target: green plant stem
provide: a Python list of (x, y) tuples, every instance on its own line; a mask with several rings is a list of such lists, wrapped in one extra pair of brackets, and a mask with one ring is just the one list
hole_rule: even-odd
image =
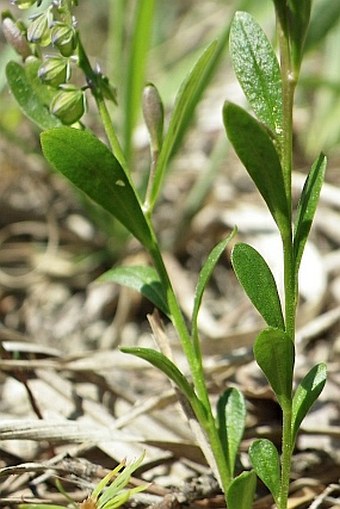
[(126, 160), (118, 139), (114, 128), (104, 99), (101, 93), (95, 95), (96, 104), (105, 130), (106, 135), (110, 144), (113, 154), (126, 172), (127, 172), (127, 165)]
[(109, 114), (103, 94), (100, 85), (100, 75), (93, 70), (78, 33), (78, 65), (82, 70), (93, 95), (103, 124), (104, 129), (112, 150), (113, 154), (126, 172), (128, 171), (125, 157), (119, 142)]
[[(283, 29), (286, 22), (285, 15), (278, 16), (278, 27), (281, 61), (281, 67), (283, 103), (283, 131), (281, 140), (281, 160), (287, 200), (289, 211), (289, 227), (286, 232), (281, 232), (283, 244), (284, 258), (284, 282), (285, 304), (285, 319), (286, 331), (294, 344), (295, 340), (297, 297), (297, 275), (295, 269), (295, 265), (293, 245), (292, 214), (292, 185), (291, 185), (293, 162), (293, 110), (294, 96), (297, 78), (292, 67), (290, 46), (287, 31)], [(278, 504), (279, 509), (287, 509), (293, 447), (292, 432), (292, 397), (283, 408), (282, 442), (281, 473), (280, 492)]]
[(286, 409), (283, 409), (282, 441), (281, 471), (281, 476), (280, 491), (278, 505), (278, 509), (286, 509), (287, 507), (289, 490), (290, 480), (291, 462), (293, 442), (292, 439), (292, 406), (290, 402)]
[(205, 410), (205, 415), (200, 414), (196, 416), (201, 426), (207, 435), (216, 463), (220, 475), (221, 487), (226, 495), (231, 479), (231, 474), (229, 470), (212, 411), (205, 381), (201, 354), (196, 351), (185, 322), (183, 315), (181, 311), (160, 252), (156, 241), (154, 247), (150, 253), (153, 259), (155, 266), (163, 284), (166, 289), (168, 304), (172, 319), (173, 324), (177, 332), (185, 355), (189, 365), (196, 393)]

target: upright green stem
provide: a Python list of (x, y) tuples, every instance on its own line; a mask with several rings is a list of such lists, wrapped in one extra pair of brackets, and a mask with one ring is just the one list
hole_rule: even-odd
[(156, 242), (151, 254), (157, 271), (167, 292), (167, 300), (172, 319), (173, 324), (177, 332), (185, 355), (188, 361), (196, 393), (206, 412), (204, 418), (196, 414), (201, 426), (207, 435), (216, 463), (219, 473), (223, 491), (226, 495), (231, 479), (231, 474), (229, 471), (222, 445), (212, 411), (207, 388), (205, 381), (201, 355), (197, 355), (183, 316), (173, 289), (162, 257)]
[[(288, 231), (282, 234), (284, 257), (284, 282), (285, 304), (285, 318), (286, 330), (293, 342), (295, 341), (295, 330), (297, 299), (297, 286), (293, 245), (292, 214), (292, 188), (291, 184), (293, 163), (292, 159), (293, 153), (293, 109), (294, 95), (297, 77), (292, 67), (290, 47), (287, 32), (284, 28), (285, 19), (281, 16), (278, 25), (281, 60), (281, 69), (283, 93), (283, 128), (281, 148), (281, 160), (288, 206), (289, 206), (289, 227)], [(279, 501), (279, 509), (286, 509), (288, 500), (293, 443), (292, 436), (292, 397), (285, 405), (283, 409), (282, 444), (281, 469), (281, 477)]]

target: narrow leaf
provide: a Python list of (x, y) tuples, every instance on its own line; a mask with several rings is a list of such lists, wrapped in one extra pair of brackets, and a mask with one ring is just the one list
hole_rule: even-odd
[(115, 267), (109, 270), (100, 276), (96, 281), (103, 282), (113, 282), (133, 289), (139, 292), (150, 301), (165, 314), (169, 316), (169, 311), (165, 294), (156, 270), (152, 267), (146, 266), (124, 266), (122, 267)]
[(122, 167), (107, 147), (94, 136), (88, 132), (66, 127), (62, 127), (43, 132), (41, 136), (42, 149), (45, 157), (52, 166), (66, 177), (78, 188), (109, 212), (129, 230), (147, 249), (153, 246), (153, 238), (151, 230), (146, 220), (134, 189)]
[(268, 488), (274, 499), (276, 504), (278, 504), (280, 481), (280, 461), (278, 452), (274, 444), (269, 439), (261, 439), (253, 441), (249, 449), (249, 454), (252, 465), (257, 475)]
[(243, 243), (237, 243), (233, 250), (231, 260), (236, 276), (250, 299), (256, 308), (269, 326), (284, 330), (284, 320), (281, 305), (275, 280), (269, 267), (263, 257), (254, 248), (247, 244)]
[(297, 210), (297, 215), (295, 223), (294, 245), (295, 267), (296, 273), (298, 272), (304, 249), (313, 220), (319, 199), (322, 185), (323, 185), (327, 162), (326, 156), (321, 154), (312, 166), (304, 185), (298, 205)]
[(155, 177), (150, 200), (151, 208), (153, 207), (159, 193), (165, 174), (168, 161), (182, 133), (183, 126), (187, 124), (202, 93), (201, 86), (206, 80), (206, 73), (211, 63), (216, 57), (216, 47), (217, 43), (213, 42), (208, 46), (182, 84), (176, 98), (174, 109), (169, 122), (168, 130), (164, 138), (161, 151), (158, 159)]
[(323, 0), (323, 1), (316, 3), (312, 11), (312, 15), (305, 43), (305, 51), (310, 50), (318, 46), (326, 37), (333, 28), (339, 23), (340, 17), (340, 2), (336, 2), (333, 0)]
[(242, 393), (236, 388), (229, 388), (219, 398), (217, 405), (217, 421), (219, 434), (222, 445), (225, 450), (230, 474), (232, 478), (234, 473), (236, 458), (241, 440), (243, 436), (245, 426), (246, 412), (245, 400)]
[(173, 381), (190, 402), (197, 399), (193, 389), (184, 375), (171, 360), (161, 353), (153, 349), (138, 347), (123, 347), (119, 349), (124, 353), (128, 353), (145, 360), (163, 372), (169, 379)]
[(300, 383), (295, 392), (293, 400), (292, 421), (292, 428), (293, 440), (295, 441), (298, 431), (303, 420), (312, 406), (319, 396), (325, 385), (327, 377), (327, 368), (324, 363), (320, 363), (311, 369)]
[(292, 341), (288, 334), (279, 329), (267, 328), (257, 336), (254, 347), (254, 353), (255, 359), (267, 378), (282, 408), (286, 408), (291, 405), (292, 391), (292, 384), (294, 361), (294, 346)]
[(255, 493), (256, 485), (256, 475), (254, 471), (247, 472), (243, 472), (232, 481), (229, 487), (227, 494), (227, 499), (228, 509), (251, 509), (253, 506), (253, 502)]
[(231, 27), (230, 38), (230, 51), (234, 70), (237, 77), (248, 100), (259, 120), (269, 128), (275, 135), (282, 135), (282, 87), (280, 70), (277, 58), (273, 49), (267, 37), (262, 29), (249, 13), (245, 12), (237, 12), (234, 17)]
[(266, 203), (271, 213), (281, 232), (287, 230), (290, 226), (290, 216), (288, 208), (282, 169), (278, 155), (272, 141), (263, 127), (250, 115), (246, 111), (234, 104), (230, 103), (225, 103), (223, 111), (223, 115), (224, 123), (228, 137), (234, 147), (235, 151), (247, 170)]
[(13, 61), (9, 62), (6, 67), (6, 74), (8, 85), (20, 108), (27, 117), (41, 129), (48, 129), (62, 125), (60, 121), (53, 115), (49, 111), (48, 105), (52, 96), (50, 88), (40, 82), (38, 75), (38, 69), (41, 63), (39, 60), (33, 60), (29, 59), (25, 65), (23, 66)]
[(205, 289), (213, 271), (218, 261), (222, 254), (225, 250), (228, 243), (233, 237), (235, 233), (235, 228), (230, 234), (230, 235), (218, 243), (213, 249), (209, 255), (202, 268), (200, 272), (197, 285), (195, 291), (194, 303), (192, 315), (192, 335), (194, 338), (197, 334), (197, 323), (198, 315), (202, 300)]

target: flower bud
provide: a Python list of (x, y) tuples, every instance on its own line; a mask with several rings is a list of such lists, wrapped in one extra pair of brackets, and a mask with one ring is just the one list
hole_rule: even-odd
[(71, 125), (80, 120), (85, 111), (86, 101), (84, 91), (75, 87), (72, 85), (64, 85), (61, 91), (56, 94), (50, 105), (50, 111), (66, 125)]
[(74, 27), (61, 22), (56, 22), (53, 26), (51, 30), (51, 38), (52, 44), (58, 48), (62, 56), (68, 57), (71, 56), (76, 48), (77, 44), (77, 40), (76, 33)]
[(143, 113), (145, 122), (150, 136), (151, 148), (154, 150), (159, 150), (162, 144), (163, 132), (164, 113), (163, 106), (160, 96), (157, 89), (152, 83), (146, 85), (143, 92)]
[(48, 14), (44, 12), (34, 17), (31, 22), (27, 30), (27, 38), (29, 42), (34, 43), (40, 44), (42, 47), (46, 46), (51, 43), (49, 24), (49, 18)]
[(39, 68), (38, 73), (39, 78), (44, 82), (49, 85), (56, 87), (68, 81), (70, 77), (70, 68), (68, 60), (62, 57), (57, 56), (53, 57), (48, 57), (42, 64)]
[(24, 60), (31, 54), (31, 50), (29, 45), (23, 32), (22, 32), (17, 24), (8, 12), (4, 12), (2, 15), (2, 27), (4, 35), (7, 41)]

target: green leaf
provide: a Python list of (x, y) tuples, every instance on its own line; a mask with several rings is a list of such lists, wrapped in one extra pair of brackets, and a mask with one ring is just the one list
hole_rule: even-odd
[(124, 89), (124, 100), (125, 104), (124, 125), (125, 153), (128, 161), (130, 156), (133, 130), (136, 124), (140, 108), (142, 90), (145, 82), (145, 76), (148, 54), (152, 32), (155, 8), (157, 4), (156, 0), (144, 0), (136, 3), (133, 26), (131, 33), (131, 43), (129, 49), (129, 59), (126, 68), (126, 83)]
[(263, 257), (254, 248), (247, 244), (243, 243), (239, 243), (234, 246), (231, 258), (232, 263), (236, 276), (250, 299), (256, 308), (269, 326), (284, 330), (285, 326), (281, 305), (275, 280), (269, 267)]
[(297, 209), (297, 215), (295, 223), (294, 244), (295, 268), (296, 273), (298, 272), (304, 249), (313, 220), (319, 199), (320, 194), (324, 179), (327, 163), (327, 159), (325, 155), (321, 154), (313, 164), (306, 180), (301, 194)]
[(287, 4), (288, 14), (288, 21), (291, 45), (291, 50), (292, 60), (296, 70), (300, 69), (303, 53), (305, 40), (310, 20), (311, 8), (312, 0), (288, 0)]
[(249, 13), (245, 12), (237, 12), (234, 17), (231, 27), (230, 38), (230, 51), (234, 70), (237, 77), (248, 100), (259, 120), (265, 124), (275, 135), (282, 135), (282, 88), (280, 68), (274, 51), (267, 37), (262, 29)]
[(191, 118), (195, 107), (202, 93), (202, 84), (206, 82), (207, 76), (207, 71), (216, 57), (216, 50), (217, 42), (211, 43), (201, 56), (183, 82), (177, 95), (174, 108), (169, 123), (168, 130), (164, 138), (160, 154), (159, 154), (153, 186), (150, 199), (150, 207), (153, 207), (160, 191), (169, 159), (179, 139), (182, 135), (183, 126), (186, 125)]
[(267, 378), (277, 398), (279, 403), (283, 409), (290, 407), (292, 396), (292, 385), (294, 361), (294, 345), (289, 335), (285, 332), (281, 330), (272, 328), (267, 328), (260, 333), (257, 337), (254, 346), (254, 353), (255, 359)]
[(228, 388), (219, 398), (217, 405), (217, 420), (218, 430), (222, 446), (226, 450), (226, 454), (230, 475), (233, 476), (235, 466), (236, 458), (241, 440), (243, 436), (245, 426), (246, 412), (245, 400), (242, 393), (236, 388)]
[(263, 127), (250, 115), (244, 110), (235, 104), (229, 103), (225, 103), (223, 111), (223, 115), (224, 123), (228, 137), (234, 147), (235, 151), (247, 170), (266, 203), (271, 213), (281, 232), (290, 228), (290, 215), (285, 192), (285, 188), (282, 169), (278, 155), (272, 141)]
[(145, 218), (137, 196), (129, 179), (120, 164), (107, 147), (94, 136), (88, 132), (66, 127), (62, 127), (43, 132), (41, 136), (41, 142), (44, 155), (50, 164), (67, 178), (78, 188), (109, 212), (119, 221), (148, 249), (153, 246), (153, 236), (149, 225)]
[(199, 276), (196, 288), (195, 290), (194, 303), (192, 315), (192, 323), (191, 332), (193, 337), (196, 337), (198, 333), (197, 328), (197, 323), (198, 315), (202, 300), (205, 289), (213, 271), (218, 261), (222, 254), (225, 250), (227, 245), (235, 234), (235, 228), (228, 236), (217, 244), (210, 253), (201, 270)]
[(326, 364), (320, 363), (312, 368), (303, 379), (298, 386), (293, 397), (292, 420), (292, 428), (293, 440), (295, 441), (298, 431), (303, 420), (312, 406), (319, 396), (325, 385), (327, 377), (327, 369)]
[(38, 77), (38, 70), (41, 64), (39, 60), (28, 59), (24, 67), (16, 62), (12, 61), (7, 64), (6, 69), (6, 74), (8, 85), (20, 108), (28, 118), (42, 129), (48, 129), (62, 125), (60, 121), (53, 115), (49, 111), (48, 105), (53, 95), (50, 88), (42, 83)]
[(153, 349), (138, 347), (121, 347), (120, 350), (124, 353), (128, 353), (145, 360), (163, 372), (169, 379), (173, 381), (190, 402), (197, 399), (193, 389), (184, 375), (171, 360), (161, 353)]
[(228, 509), (251, 509), (253, 506), (253, 502), (255, 493), (256, 483), (256, 475), (254, 471), (250, 471), (248, 472), (242, 472), (238, 477), (234, 478), (229, 487), (227, 493), (227, 499)]
[(257, 475), (268, 488), (274, 499), (276, 504), (278, 504), (280, 483), (280, 460), (278, 452), (274, 444), (269, 439), (261, 439), (253, 441), (249, 449), (249, 455), (254, 469)]
[(312, 15), (305, 43), (305, 51), (310, 50), (317, 47), (334, 27), (339, 23), (340, 15), (340, 2), (336, 2), (333, 0), (323, 0), (316, 3), (312, 11)]
[(124, 266), (122, 267), (115, 267), (109, 270), (100, 276), (96, 281), (103, 282), (113, 282), (133, 289), (139, 292), (149, 300), (165, 314), (169, 316), (169, 310), (167, 304), (167, 300), (160, 280), (156, 271), (153, 267), (145, 266)]

